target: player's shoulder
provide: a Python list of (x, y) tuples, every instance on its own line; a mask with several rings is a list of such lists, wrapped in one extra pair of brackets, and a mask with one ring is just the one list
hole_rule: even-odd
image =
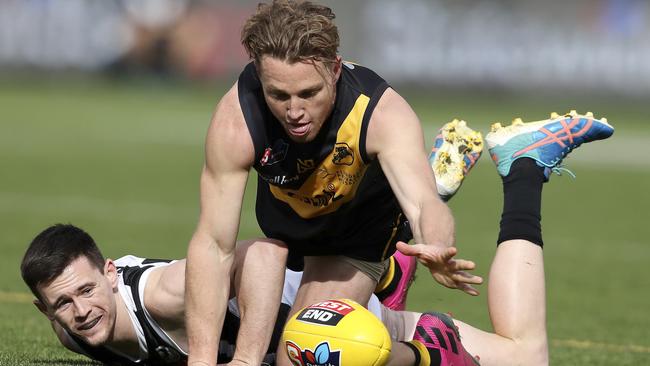
[(238, 94), (239, 82), (236, 82), (222, 97), (219, 101), (215, 109), (212, 119), (210, 130), (222, 134), (227, 131), (231, 131), (235, 134), (234, 137), (242, 131), (247, 128), (245, 122), (244, 115)]
[[(207, 134), (206, 143), (206, 155), (209, 157), (222, 157), (230, 163), (227, 164), (240, 168), (250, 168), (254, 159), (254, 148), (252, 138), (250, 133), (239, 101), (237, 88), (239, 84), (234, 84), (232, 88), (224, 95), (218, 104), (215, 111)], [(207, 162), (209, 167), (212, 160), (208, 159)], [(237, 154), (232, 153), (237, 150)]]
[(342, 67), (341, 76), (343, 83), (365, 95), (371, 96), (377, 92), (382, 93), (388, 86), (388, 84), (378, 73), (367, 67), (351, 61), (342, 61)]
[(369, 67), (359, 63), (352, 61), (347, 60), (343, 60), (342, 65), (348, 72), (357, 75), (361, 75), (367, 77), (378, 78), (382, 77), (376, 72)]
[(114, 260), (116, 267), (138, 267), (142, 266), (142, 262), (146, 259), (132, 255), (126, 255)]
[(237, 121), (241, 120), (243, 123), (243, 114), (238, 95), (239, 82), (235, 82), (222, 97), (218, 103), (216, 108), (214, 117), (218, 117), (220, 120)]
[(145, 268), (166, 266), (176, 261), (175, 260), (167, 259), (145, 258), (132, 255), (126, 255), (114, 260), (115, 266), (119, 268), (132, 267)]

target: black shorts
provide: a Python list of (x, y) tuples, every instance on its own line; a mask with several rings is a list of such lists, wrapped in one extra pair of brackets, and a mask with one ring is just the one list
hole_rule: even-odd
[(320, 256), (339, 255), (370, 262), (381, 262), (394, 254), (396, 243), (400, 241), (409, 242), (412, 238), (412, 233), (408, 221), (400, 211), (395, 217), (382, 223), (371, 222), (361, 226), (351, 235), (338, 239), (314, 240), (307, 242), (285, 241), (289, 249), (287, 264), (288, 268), (295, 271), (302, 271), (304, 267), (303, 256)]

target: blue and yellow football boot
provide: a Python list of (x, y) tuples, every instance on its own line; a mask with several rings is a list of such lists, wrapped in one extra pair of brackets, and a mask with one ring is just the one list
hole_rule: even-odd
[(504, 127), (499, 123), (492, 124), (491, 132), (486, 135), (486, 140), (491, 157), (497, 166), (498, 173), (504, 177), (509, 174), (512, 163), (519, 158), (526, 157), (533, 159), (541, 167), (545, 168), (544, 173), (547, 181), (552, 171), (559, 175), (563, 170), (573, 174), (561, 166), (561, 162), (570, 152), (584, 143), (608, 138), (613, 134), (614, 128), (608, 123), (606, 118), (596, 119), (591, 112), (581, 115), (572, 110), (567, 115), (559, 115), (553, 112), (550, 119), (540, 121), (525, 123), (519, 118), (515, 119), (510, 126)]

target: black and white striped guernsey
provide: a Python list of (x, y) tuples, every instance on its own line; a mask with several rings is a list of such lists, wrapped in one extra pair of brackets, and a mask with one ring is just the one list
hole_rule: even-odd
[[(175, 261), (156, 259), (147, 259), (128, 255), (114, 261), (118, 271), (118, 291), (129, 311), (128, 313), (138, 338), (140, 355), (136, 360), (106, 346), (96, 347), (90, 346), (74, 335), (66, 333), (77, 352), (108, 365), (140, 366), (145, 365), (184, 365), (187, 360), (187, 354), (160, 326), (144, 307), (143, 299), (145, 286), (152, 270), (172, 263)], [(223, 363), (230, 361), (234, 354), (236, 337), (239, 326), (239, 315), (235, 299), (229, 302), (221, 334), (218, 362)], [(271, 344), (265, 361), (269, 363), (273, 362), (275, 358), (275, 351), (281, 331), (291, 305), (283, 303), (295, 298), (295, 292), (300, 282), (300, 274), (294, 272), (287, 275), (283, 297), (283, 301)]]
[[(92, 347), (86, 344), (79, 338), (70, 334), (66, 333), (75, 351), (107, 365), (146, 366), (159, 365), (185, 365), (187, 360), (187, 353), (180, 347), (173, 340), (152, 317), (144, 307), (143, 300), (145, 287), (152, 270), (175, 262), (170, 260), (154, 259), (148, 259), (127, 255), (114, 261), (118, 271), (118, 292), (128, 309), (131, 321), (137, 335), (140, 351), (140, 355), (136, 360), (107, 347)], [(302, 272), (286, 270), (281, 303), (272, 338), (264, 362), (269, 365), (274, 365), (276, 349), (291, 306), (295, 299), (302, 277)], [(231, 299), (228, 304), (228, 308), (222, 329), (219, 347), (218, 363), (225, 363), (230, 361), (234, 355), (236, 338), (240, 322), (236, 299)], [(380, 302), (374, 294), (370, 300), (368, 308), (381, 320)]]

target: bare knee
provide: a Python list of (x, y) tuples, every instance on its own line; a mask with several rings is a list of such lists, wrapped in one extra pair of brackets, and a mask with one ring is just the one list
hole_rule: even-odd
[(531, 366), (544, 366), (549, 364), (548, 353), (548, 344), (545, 338), (540, 339), (520, 340), (515, 340), (515, 358), (516, 362), (513, 364)]
[(248, 240), (238, 242), (235, 257), (235, 261), (240, 264), (249, 259), (254, 259), (262, 263), (281, 263), (283, 267), (286, 263), (288, 252), (287, 246), (282, 241), (268, 238), (264, 238), (260, 239)]
[(347, 298), (366, 305), (376, 285), (376, 282), (353, 266), (338, 257), (305, 257), (305, 263), (302, 281), (294, 305), (294, 309), (299, 309), (300, 307), (310, 305), (315, 302), (339, 298)]

